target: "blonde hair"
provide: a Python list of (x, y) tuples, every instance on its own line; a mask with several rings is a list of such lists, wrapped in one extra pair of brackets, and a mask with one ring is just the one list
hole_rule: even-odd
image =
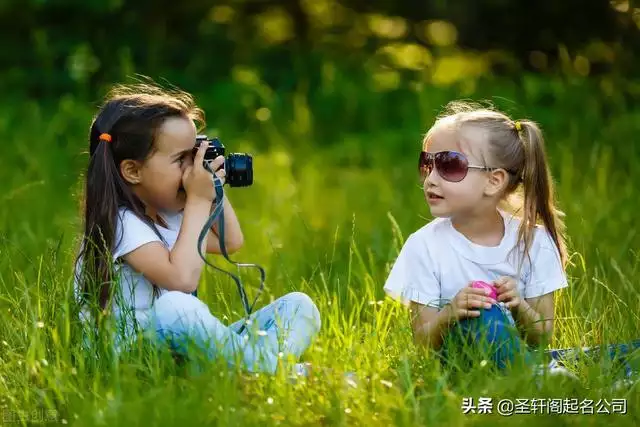
[(559, 252), (562, 265), (566, 266), (567, 254), (565, 235), (564, 214), (556, 207), (553, 181), (548, 165), (543, 135), (538, 124), (530, 120), (512, 120), (505, 114), (491, 107), (484, 107), (474, 103), (456, 101), (448, 104), (443, 114), (439, 116), (427, 135), (440, 123), (452, 124), (458, 132), (470, 127), (483, 131), (487, 139), (488, 153), (491, 158), (491, 167), (501, 168), (509, 172), (509, 181), (504, 193), (503, 202), (516, 214), (521, 211), (521, 223), (518, 233), (518, 242), (524, 244), (523, 258), (528, 255), (533, 240), (536, 224), (542, 223), (552, 238)]

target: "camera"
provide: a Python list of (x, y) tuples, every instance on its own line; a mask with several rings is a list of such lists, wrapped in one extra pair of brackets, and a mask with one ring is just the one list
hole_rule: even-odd
[[(225, 182), (231, 187), (246, 187), (252, 185), (253, 181), (253, 177), (252, 156), (246, 153), (229, 153), (225, 158), (224, 166), (220, 167), (225, 169)], [(208, 144), (204, 157), (205, 161), (211, 161), (220, 156), (225, 156), (225, 148), (218, 138), (209, 139), (206, 135), (198, 135), (196, 138), (196, 143), (193, 149), (194, 156), (202, 143)]]

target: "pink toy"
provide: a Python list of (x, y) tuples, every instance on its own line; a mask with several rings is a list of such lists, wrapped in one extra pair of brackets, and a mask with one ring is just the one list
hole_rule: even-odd
[(473, 288), (483, 289), (487, 289), (491, 292), (488, 296), (494, 299), (495, 300), (497, 300), (497, 292), (495, 287), (494, 286), (483, 281), (475, 281), (471, 284)]

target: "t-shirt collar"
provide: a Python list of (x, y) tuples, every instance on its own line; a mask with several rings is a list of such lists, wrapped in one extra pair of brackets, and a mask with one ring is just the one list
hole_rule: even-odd
[(505, 233), (499, 245), (494, 247), (480, 245), (473, 242), (453, 227), (450, 218), (447, 221), (448, 238), (455, 251), (464, 257), (478, 264), (496, 264), (504, 262), (508, 257), (510, 251), (515, 247), (517, 240), (517, 223), (514, 217), (499, 209), (505, 225)]

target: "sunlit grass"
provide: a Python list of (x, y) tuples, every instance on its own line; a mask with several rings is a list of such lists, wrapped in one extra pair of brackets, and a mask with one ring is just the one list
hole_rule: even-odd
[[(309, 293), (319, 306), (323, 323), (321, 335), (303, 359), (315, 366), (311, 377), (293, 384), (283, 372), (274, 377), (236, 372), (214, 363), (197, 372), (143, 346), (124, 356), (120, 363), (108, 356), (106, 342), (96, 355), (82, 353), (69, 301), (71, 268), (79, 225), (78, 212), (79, 176), (84, 167), (87, 129), (92, 112), (89, 105), (67, 97), (49, 108), (23, 102), (0, 111), (0, 202), (0, 408), (4, 414), (20, 411), (32, 420), (38, 408), (56, 410), (58, 423), (144, 425), (219, 423), (225, 425), (428, 425), (432, 423), (551, 421), (541, 416), (464, 415), (461, 409), (463, 397), (524, 398), (628, 399), (628, 415), (582, 415), (571, 418), (575, 423), (637, 425), (638, 386), (611, 390), (617, 372), (586, 362), (572, 367), (582, 382), (563, 385), (553, 379), (539, 390), (528, 375), (496, 376), (486, 366), (450, 379), (433, 358), (413, 347), (405, 308), (385, 298), (381, 288), (389, 268), (405, 238), (429, 219), (415, 171), (420, 138), (442, 104), (456, 95), (452, 90), (426, 88), (421, 92), (374, 93), (339, 75), (330, 87), (257, 99), (253, 88), (235, 89), (251, 100), (240, 109), (228, 100), (204, 95), (200, 101), (218, 111), (228, 102), (230, 118), (209, 116), (210, 134), (217, 130), (230, 151), (248, 151), (255, 155), (256, 182), (251, 188), (227, 190), (245, 230), (245, 246), (233, 259), (262, 264), (268, 271), (267, 285), (261, 304), (293, 290)], [(519, 117), (529, 116), (541, 122), (548, 135), (548, 146), (561, 208), (566, 212), (572, 252), (571, 286), (557, 298), (557, 325), (553, 345), (558, 348), (638, 339), (640, 298), (637, 213), (638, 149), (631, 143), (640, 130), (638, 113), (608, 99), (599, 100), (610, 108), (607, 117), (586, 86), (577, 89), (535, 80), (527, 83), (534, 88), (519, 92), (506, 82), (483, 85), (476, 96), (503, 95), (502, 106)], [(233, 284), (214, 271), (205, 271), (199, 294), (216, 315), (231, 322), (243, 312)], [(269, 107), (269, 118), (258, 121), (255, 110)], [(537, 93), (553, 93), (554, 104), (549, 107)], [(345, 372), (355, 372), (358, 381), (345, 381)], [(257, 278), (247, 276), (253, 294)], [(231, 267), (221, 259), (216, 264)]]

